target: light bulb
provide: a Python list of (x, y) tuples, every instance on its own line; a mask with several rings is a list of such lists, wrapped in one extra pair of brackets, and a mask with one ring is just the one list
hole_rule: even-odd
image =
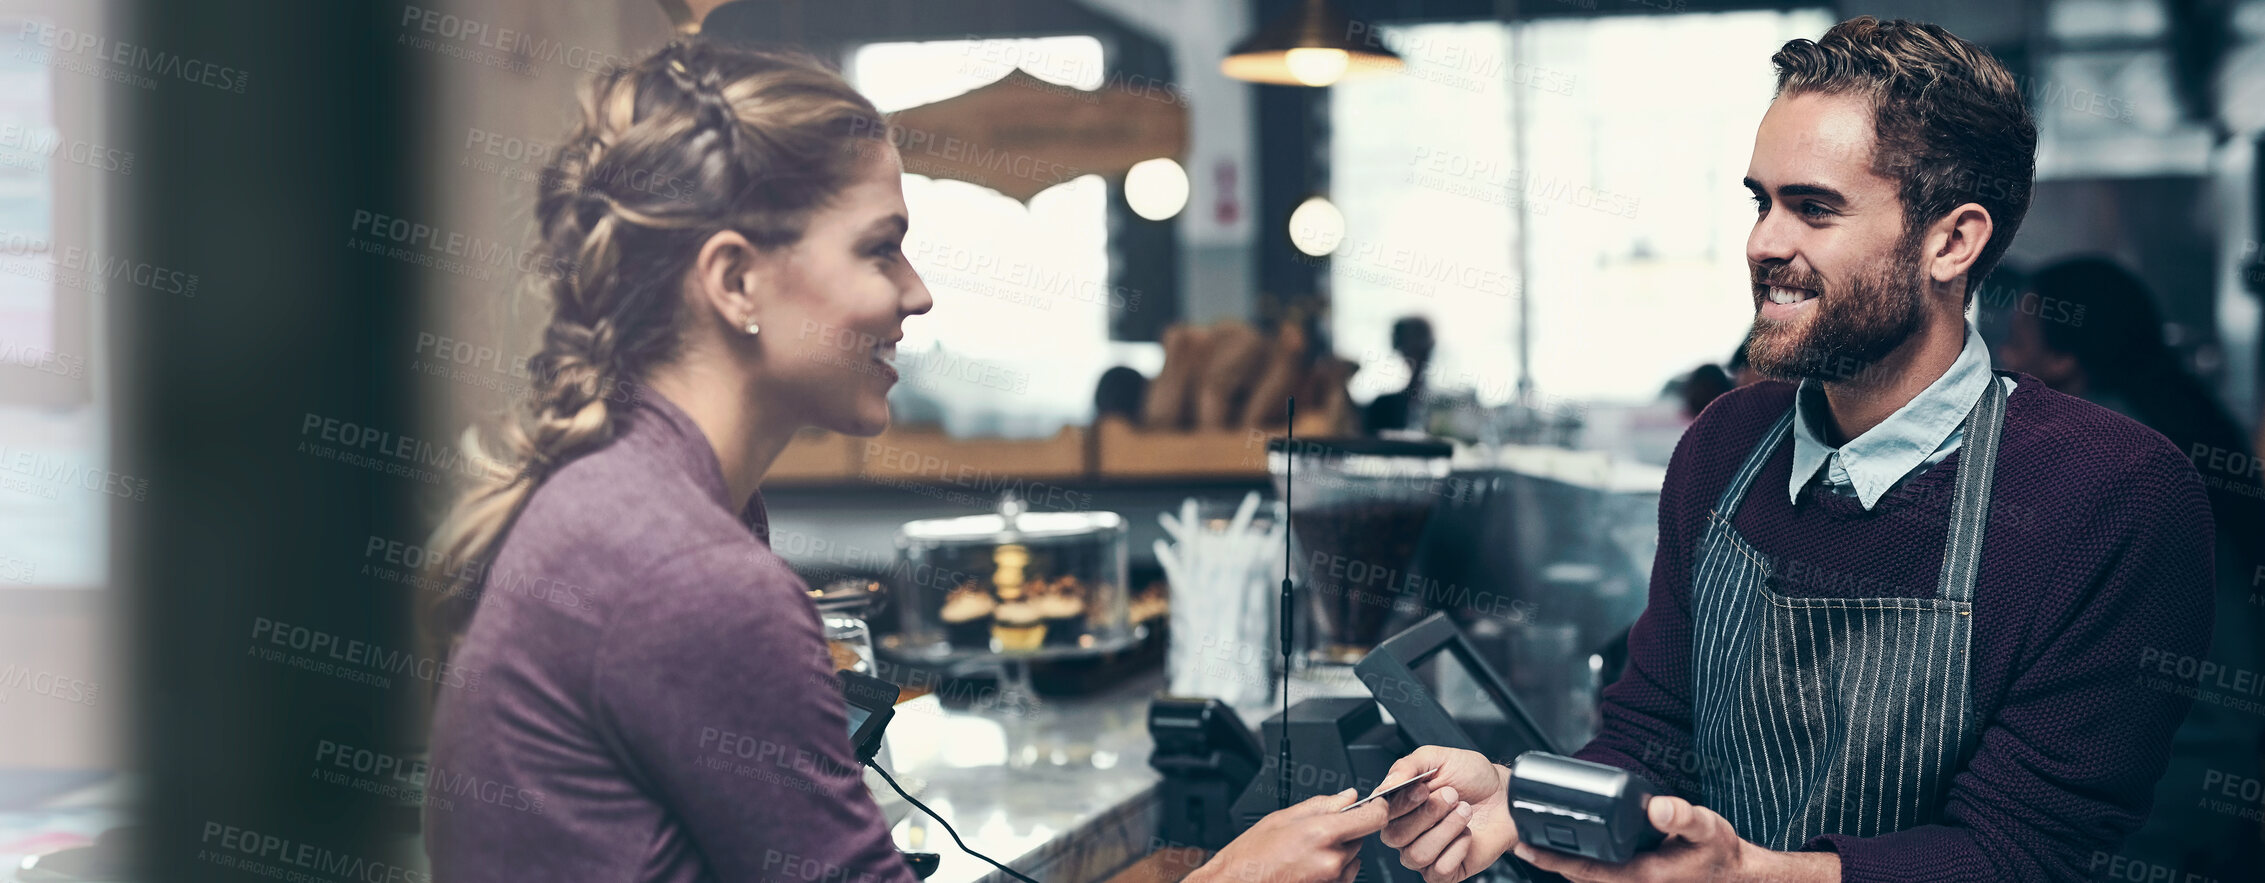
[(1289, 219), (1289, 233), (1293, 245), (1307, 255), (1317, 257), (1328, 255), (1338, 248), (1345, 236), (1345, 220), (1340, 210), (1324, 197), (1314, 196), (1303, 202), (1294, 210)]
[(1190, 192), (1189, 178), (1183, 168), (1171, 158), (1153, 158), (1136, 163), (1128, 169), (1124, 184), (1125, 197), (1132, 210), (1142, 218), (1155, 221), (1166, 220), (1178, 214), (1186, 206)]
[(1328, 86), (1339, 80), (1349, 68), (1350, 56), (1345, 50), (1329, 48), (1295, 48), (1286, 51), (1285, 64), (1293, 78), (1307, 86), (1320, 87)]

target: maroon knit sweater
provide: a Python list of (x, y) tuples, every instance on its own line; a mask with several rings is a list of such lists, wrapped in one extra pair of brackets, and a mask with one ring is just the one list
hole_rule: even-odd
[[(2187, 460), (2162, 436), (2129, 419), (2021, 376), (2010, 397), (1974, 604), (1971, 699), (1986, 729), (1947, 797), (1945, 822), (1871, 838), (1820, 836), (1805, 848), (1839, 852), (1844, 881), (2077, 879), (2143, 821), (2175, 731), (2190, 703), (2163, 668), (2204, 654), (2212, 624), (2212, 524), (2202, 485)], [(1762, 434), (1792, 404), (1793, 385), (1774, 381), (1732, 392), (1714, 401), (1682, 438), (1671, 461), (1660, 504), (1659, 544), (1647, 608), (1631, 631), (1628, 669), (1603, 695), (1602, 731), (1578, 756), (1638, 772), (1672, 793), (1698, 800), (1697, 772), (1713, 762), (1693, 750), (1690, 582), (1694, 551), (1707, 512)], [(1791, 444), (1780, 444), (1747, 494), (1734, 523), (1749, 542), (1785, 565), (1777, 592), (1808, 597), (1926, 597), (1936, 591), (1954, 475), (1964, 449), (1887, 494), (1872, 511), (1813, 482), (1796, 507), (1786, 499)]]

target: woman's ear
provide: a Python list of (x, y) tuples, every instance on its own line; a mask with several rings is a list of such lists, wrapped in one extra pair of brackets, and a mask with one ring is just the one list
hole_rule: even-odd
[(744, 332), (751, 323), (760, 323), (764, 299), (763, 269), (769, 257), (737, 231), (725, 230), (713, 235), (701, 245), (692, 266), (692, 304), (702, 315), (711, 316), (729, 328)]

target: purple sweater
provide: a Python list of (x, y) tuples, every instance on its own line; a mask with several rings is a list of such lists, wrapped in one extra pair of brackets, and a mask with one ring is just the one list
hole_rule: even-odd
[(483, 674), (479, 691), (444, 691), (433, 726), (424, 833), (436, 881), (825, 881), (829, 883), (913, 883), (853, 762), (843, 706), (826, 657), (820, 623), (803, 584), (758, 536), (767, 534), (760, 496), (735, 518), (713, 448), (689, 417), (667, 401), (651, 397), (623, 415), (615, 442), (565, 465), (539, 487), (498, 550), (456, 664)]
[[(2180, 452), (2152, 429), (2023, 376), (2010, 397), (1973, 611), (1971, 700), (1986, 723), (1978, 745), (1947, 796), (1947, 822), (1870, 838), (1820, 836), (1805, 848), (1838, 851), (1847, 881), (2082, 879), (2142, 821), (2189, 699), (2164, 687), (2163, 663), (2202, 656), (2212, 625), (2212, 525), (2201, 482)], [(1731, 392), (1712, 403), (1683, 437), (1673, 456), (1660, 502), (1659, 543), (1648, 606), (1631, 631), (1628, 669), (1603, 695), (1602, 731), (1578, 756), (1638, 772), (1676, 795), (1698, 799), (1696, 772), (1710, 762), (1693, 751), (1690, 581), (1694, 548), (1707, 513), (1766, 428), (1792, 405), (1793, 385), (1771, 382)], [(1747, 541), (1788, 566), (1778, 592), (1807, 597), (1930, 596), (1936, 589), (1954, 473), (1964, 449), (1889, 493), (1872, 512), (1813, 483), (1797, 507), (1786, 499), (1792, 445), (1781, 444), (1752, 486), (1734, 521)]]

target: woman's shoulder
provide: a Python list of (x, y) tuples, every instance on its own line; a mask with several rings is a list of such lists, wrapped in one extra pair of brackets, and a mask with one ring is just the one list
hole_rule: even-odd
[[(498, 572), (507, 567), (541, 571), (584, 587), (599, 611), (642, 595), (675, 591), (663, 582), (700, 578), (729, 579), (733, 573), (777, 579), (778, 574), (793, 577), (754, 533), (691, 477), (609, 448), (568, 463), (537, 488), (506, 534), (495, 559)], [(706, 571), (698, 578), (687, 572), (688, 562)], [(753, 569), (747, 562), (772, 559), (769, 566)], [(490, 573), (489, 582), (508, 574)]]
[(678, 634), (758, 631), (775, 635), (817, 629), (815, 610), (799, 577), (771, 549), (745, 535), (739, 538), (677, 549), (663, 557), (649, 562), (603, 612), (609, 629), (619, 629), (624, 621), (636, 623), (640, 629), (666, 623)]

